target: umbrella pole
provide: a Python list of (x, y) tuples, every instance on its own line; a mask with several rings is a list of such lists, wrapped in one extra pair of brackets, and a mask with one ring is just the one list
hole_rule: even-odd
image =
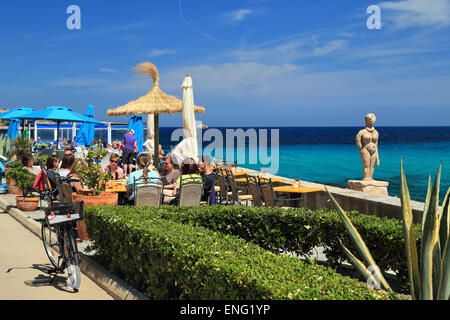
[(59, 150), (59, 137), (60, 125), (60, 121), (57, 121), (57, 135), (56, 146), (56, 150)]
[(159, 114), (154, 114), (154, 153), (155, 151), (154, 158), (154, 165), (157, 170), (159, 167)]

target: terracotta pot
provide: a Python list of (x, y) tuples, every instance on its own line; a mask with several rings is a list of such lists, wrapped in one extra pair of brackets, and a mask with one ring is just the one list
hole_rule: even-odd
[(18, 209), (22, 211), (27, 212), (37, 211), (40, 199), (39, 197), (27, 197), (24, 201), (24, 197), (23, 196), (19, 196), (17, 197), (16, 198), (16, 202)]
[(7, 179), (7, 185), (8, 193), (11, 194), (21, 195), (22, 193), (22, 191), (17, 187), (15, 179)]
[[(80, 201), (84, 201), (84, 205), (87, 206), (110, 205), (118, 205), (118, 193), (107, 193), (105, 192), (98, 196), (79, 195), (78, 193), (73, 193), (73, 201), (77, 202)], [(77, 222), (77, 228), (78, 234), (81, 240), (87, 240), (87, 241), (91, 240), (88, 235), (86, 229), (86, 224), (84, 220)]]
[(118, 203), (118, 193), (112, 193), (104, 192), (98, 196), (80, 195), (76, 193), (73, 193), (73, 201), (84, 201), (84, 205), (87, 206), (109, 205), (117, 205)]

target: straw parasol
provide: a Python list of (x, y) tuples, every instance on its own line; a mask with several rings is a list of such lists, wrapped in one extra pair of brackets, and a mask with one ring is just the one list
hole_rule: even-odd
[[(172, 114), (177, 113), (181, 113), (183, 109), (182, 101), (172, 96), (165, 94), (159, 87), (159, 73), (157, 68), (152, 64), (148, 62), (144, 62), (135, 67), (135, 70), (139, 73), (145, 76), (152, 76), (154, 84), (152, 89), (147, 94), (136, 100), (112, 110), (107, 111), (108, 116), (141, 115), (149, 115), (148, 120), (148, 130), (154, 125), (154, 147), (155, 157), (154, 159), (155, 167), (158, 167), (159, 161), (159, 135), (159, 115), (166, 113)], [(206, 110), (202, 107), (195, 106), (194, 111), (198, 113), (202, 113)], [(150, 115), (154, 115), (154, 124), (152, 124)], [(149, 132), (149, 137), (152, 135)]]

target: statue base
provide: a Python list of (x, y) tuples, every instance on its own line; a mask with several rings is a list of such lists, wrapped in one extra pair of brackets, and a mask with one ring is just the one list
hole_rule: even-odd
[(371, 180), (373, 181), (353, 180), (349, 180), (348, 182), (348, 186), (349, 186), (351, 190), (366, 192), (378, 195), (388, 196), (388, 191), (387, 189), (389, 185), (389, 182)]

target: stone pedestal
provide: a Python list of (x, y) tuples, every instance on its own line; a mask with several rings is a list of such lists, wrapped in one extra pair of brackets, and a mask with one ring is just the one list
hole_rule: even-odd
[(348, 180), (348, 185), (352, 190), (366, 192), (379, 195), (388, 196), (388, 191), (387, 189), (389, 185), (389, 182), (382, 181), (378, 181), (372, 180), (373, 181), (352, 180)]

